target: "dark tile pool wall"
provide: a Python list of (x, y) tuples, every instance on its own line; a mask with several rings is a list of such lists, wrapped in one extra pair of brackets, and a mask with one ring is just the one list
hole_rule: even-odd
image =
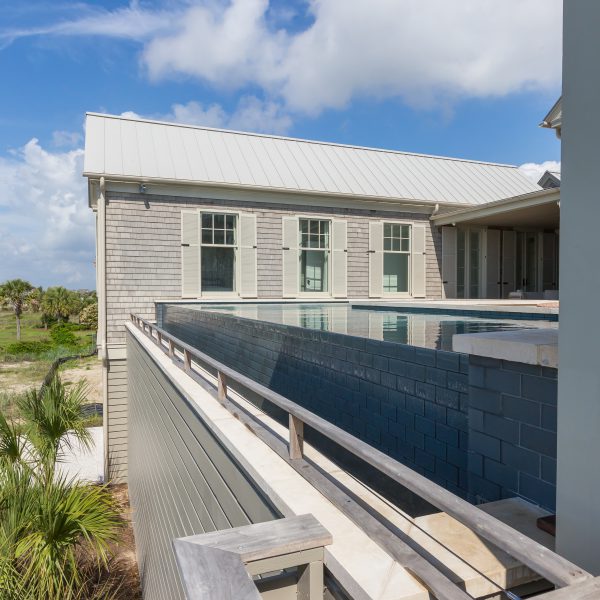
[(555, 505), (556, 455), (556, 414), (557, 370), (552, 369), (301, 328), (285, 326), (165, 304), (157, 306), (157, 323), (177, 337), (318, 414), (456, 493), (477, 503), (519, 495), (552, 511)]
[(557, 404), (557, 369), (474, 356), (470, 356), (469, 377), (469, 450), (470, 491), (475, 501), (491, 501), (518, 495), (551, 511), (555, 511), (556, 485)]
[(464, 497), (468, 495), (467, 458), (467, 415), (468, 363), (465, 355), (295, 327), (290, 327), (164, 304), (158, 310), (158, 323), (177, 337), (307, 408)]

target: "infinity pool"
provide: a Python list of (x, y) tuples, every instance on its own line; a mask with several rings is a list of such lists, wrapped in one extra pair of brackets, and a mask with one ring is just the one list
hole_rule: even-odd
[(232, 304), (212, 305), (190, 304), (185, 307), (199, 310), (230, 314), (239, 317), (268, 322), (331, 332), (434, 349), (452, 350), (452, 336), (458, 334), (517, 329), (538, 328), (556, 328), (559, 323), (541, 320), (485, 318), (452, 314), (407, 313), (400, 311), (354, 308), (344, 303), (326, 303), (320, 304), (296, 303), (292, 304), (274, 303), (272, 304)]

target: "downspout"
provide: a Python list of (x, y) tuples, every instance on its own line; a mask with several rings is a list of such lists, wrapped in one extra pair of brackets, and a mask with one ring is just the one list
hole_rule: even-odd
[(105, 177), (100, 177), (100, 191), (98, 201), (97, 238), (97, 264), (98, 324), (99, 342), (98, 346), (99, 356), (102, 362), (103, 413), (104, 468), (104, 482), (108, 477), (108, 460), (109, 456), (108, 439), (108, 420), (109, 416), (108, 397), (108, 366), (106, 307), (106, 222)]
[(430, 218), (432, 218), (438, 214), (440, 207), (439, 203), (436, 203), (433, 211), (430, 216)]

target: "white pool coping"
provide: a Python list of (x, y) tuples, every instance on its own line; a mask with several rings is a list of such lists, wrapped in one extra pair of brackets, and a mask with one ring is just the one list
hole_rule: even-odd
[(473, 355), (547, 367), (558, 368), (558, 344), (559, 328), (545, 328), (487, 332), (468, 334), (458, 334), (453, 336), (453, 351)]

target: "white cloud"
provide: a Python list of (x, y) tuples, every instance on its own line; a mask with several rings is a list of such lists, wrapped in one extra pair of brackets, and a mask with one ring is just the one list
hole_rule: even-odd
[(80, 17), (37, 29), (0, 32), (0, 48), (18, 37), (37, 35), (72, 36), (104, 36), (137, 41), (142, 47), (141, 60), (151, 79), (192, 77), (222, 89), (246, 91), (260, 89), (263, 96), (283, 102), (289, 109), (315, 114), (325, 109), (345, 107), (354, 97), (396, 98), (413, 106), (446, 108), (462, 98), (501, 96), (529, 89), (555, 90), (560, 85), (562, 0), (380, 0), (310, 0), (306, 4), (312, 22), (302, 30), (285, 29), (286, 21), (267, 0), (172, 0), (164, 7), (132, 1), (128, 7), (112, 10), (87, 8)]
[(519, 170), (526, 176), (537, 183), (545, 172), (548, 171), (556, 172), (560, 173), (561, 169), (561, 163), (556, 161), (546, 161), (542, 163), (527, 163), (520, 165)]
[(81, 133), (77, 132), (70, 132), (68, 131), (58, 130), (53, 132), (52, 137), (52, 144), (56, 147), (60, 148), (73, 147), (80, 145), (83, 139)]
[(81, 175), (83, 164), (83, 149), (52, 153), (42, 148), (37, 139), (32, 139), (20, 149), (13, 151), (9, 157), (0, 158), (0, 267), (0, 281), (17, 277), (28, 278), (33, 284), (45, 286), (61, 284), (71, 287), (95, 287), (95, 273), (93, 264), (95, 231), (93, 214), (87, 205), (86, 183)]
[(281, 96), (290, 108), (314, 114), (326, 108), (342, 108), (355, 97), (396, 97), (415, 106), (439, 106), (463, 97), (500, 96), (523, 90), (556, 87), (560, 81), (561, 57), (561, 0), (462, 0), (458, 3), (445, 0), (313, 0), (309, 7), (314, 20), (311, 26), (297, 33), (268, 29), (269, 0), (233, 0), (229, 3), (191, 8), (171, 32), (158, 34), (146, 44), (142, 58), (152, 79), (184, 75), (198, 78), (220, 87), (237, 89), (252, 84), (275, 96)]
[[(168, 113), (144, 115), (148, 118), (200, 126), (278, 134), (283, 134), (289, 131), (292, 125), (292, 118), (287, 114), (279, 103), (272, 101), (264, 101), (254, 96), (245, 96), (240, 99), (236, 108), (232, 113), (228, 113), (220, 104), (214, 103), (207, 106), (194, 100), (184, 104), (177, 103), (172, 105)], [(122, 116), (139, 117), (142, 116), (133, 111), (125, 111)]]

